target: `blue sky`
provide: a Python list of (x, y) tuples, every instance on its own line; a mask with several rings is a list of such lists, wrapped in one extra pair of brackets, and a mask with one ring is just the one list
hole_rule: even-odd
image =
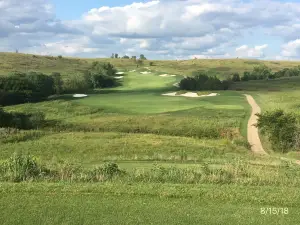
[(77, 19), (84, 13), (88, 11), (93, 8), (98, 8), (102, 6), (108, 6), (112, 7), (119, 6), (124, 6), (132, 3), (135, 1), (129, 0), (74, 0), (51, 0), (51, 1), (55, 7), (57, 17), (62, 20)]
[(0, 6), (0, 51), (15, 51), (51, 55), (63, 55), (83, 57), (108, 57), (113, 53), (130, 56), (144, 54), (149, 58), (156, 59), (222, 58), (284, 59), (291, 60), (300, 59), (300, 0), (187, 0), (183, 1), (175, 0), (150, 0), (146, 1), (118, 0), (28, 0), (21, 1), (14, 0), (5, 0)]

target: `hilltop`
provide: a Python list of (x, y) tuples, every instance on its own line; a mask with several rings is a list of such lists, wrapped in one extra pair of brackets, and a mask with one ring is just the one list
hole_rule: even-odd
[[(76, 73), (84, 72), (90, 65), (93, 61), (105, 62), (109, 62), (119, 69), (131, 69), (136, 68), (136, 62), (131, 59), (92, 58), (80, 58), (64, 57), (60, 58), (57, 56), (42, 56), (29, 54), (15, 53), (0, 53), (0, 76), (12, 71), (34, 71), (46, 73), (50, 73), (54, 71), (60, 72), (64, 77)], [(151, 66), (151, 70), (162, 71), (172, 74), (182, 74), (187, 75), (196, 70), (208, 71), (212, 73), (217, 74), (221, 77), (226, 77), (235, 72), (242, 73), (245, 71), (251, 71), (256, 66), (263, 65), (263, 64), (275, 71), (285, 68), (291, 68), (300, 65), (300, 62), (294, 61), (267, 61), (243, 59), (194, 59), (190, 60), (145, 60), (143, 67), (150, 67), (149, 62), (153, 62), (153, 66)]]

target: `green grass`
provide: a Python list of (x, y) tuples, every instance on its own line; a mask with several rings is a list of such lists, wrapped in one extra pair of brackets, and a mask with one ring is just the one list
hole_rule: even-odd
[[(45, 112), (47, 123), (39, 131), (23, 131), (0, 137), (0, 162), (4, 161), (15, 152), (29, 153), (37, 157), (38, 162), (56, 171), (64, 173), (63, 165), (75, 164), (73, 169), (79, 166), (85, 170), (89, 170), (108, 161), (114, 161), (127, 172), (125, 177), (117, 177), (108, 183), (99, 178), (96, 183), (81, 180), (82, 175), (75, 170), (70, 179), (38, 179), (34, 181), (17, 184), (6, 182), (0, 182), (0, 218), (1, 224), (32, 224), (298, 224), (300, 201), (298, 193), (299, 179), (299, 169), (288, 159), (297, 159), (298, 153), (276, 154), (271, 151), (269, 156), (255, 156), (250, 151), (245, 138), (247, 134), (247, 121), (250, 114), (250, 108), (243, 94), (251, 93), (264, 110), (280, 107), (296, 112), (300, 104), (298, 100), (300, 79), (294, 78), (271, 81), (253, 81), (236, 83), (230, 91), (219, 91), (220, 95), (215, 97), (194, 98), (161, 96), (163, 93), (179, 91), (173, 84), (193, 71), (198, 69), (207, 70), (223, 78), (234, 72), (250, 71), (254, 66), (264, 63), (275, 71), (285, 67), (297, 66), (297, 62), (278, 62), (236, 59), (219, 60), (154, 61), (154, 67), (146, 64), (138, 69), (132, 60), (120, 59), (82, 59), (66, 58), (62, 59), (10, 53), (0, 53), (0, 74), (5, 74), (13, 70), (35, 70), (47, 73), (56, 71), (62, 73), (64, 77), (83, 71), (94, 61), (112, 62), (120, 71), (124, 71), (123, 86), (102, 90), (96, 90), (86, 98), (76, 100), (70, 95), (62, 96), (58, 99), (44, 102), (5, 107), (5, 111), (32, 112)], [(261, 207), (289, 208), (289, 215), (261, 215), (260, 211)], [(177, 77), (159, 77), (162, 73), (177, 74)], [(144, 66), (149, 67), (152, 74), (139, 74), (145, 70)], [(137, 68), (137, 72), (127, 72)]]
[[(1, 184), (0, 189), (0, 207), (1, 213), (0, 218), (2, 224), (50, 224), (287, 224), (291, 225), (298, 224), (300, 201), (297, 188), (284, 187), (275, 189), (271, 187), (246, 187), (231, 185), (216, 186), (212, 185), (168, 185), (164, 184), (142, 185), (121, 185), (109, 184), (105, 185), (81, 184), (72, 185), (66, 184)], [(264, 215), (260, 213), (261, 207), (288, 208), (288, 215)]]

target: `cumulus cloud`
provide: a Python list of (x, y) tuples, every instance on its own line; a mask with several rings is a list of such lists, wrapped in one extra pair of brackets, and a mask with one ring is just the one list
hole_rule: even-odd
[(264, 51), (268, 46), (267, 44), (263, 44), (265, 45), (257, 46), (256, 46), (252, 48), (246, 45), (243, 45), (235, 49), (235, 55), (239, 57), (252, 58), (261, 58), (265, 56)]
[(287, 43), (282, 46), (282, 56), (286, 58), (299, 58), (300, 56), (300, 39), (295, 39), (297, 40), (291, 41)]
[(51, 54), (86, 55), (110, 56), (113, 51), (122, 54), (135, 55), (144, 54), (149, 57), (162, 58), (167, 57), (171, 58), (182, 57), (190, 58), (196, 56), (203, 58), (228, 57), (241, 57), (264, 58), (268, 47), (264, 42), (250, 48), (249, 43), (242, 45), (240, 43), (246, 30), (252, 30), (254, 37), (258, 30), (280, 38), (287, 42), (282, 48), (281, 56), (292, 57), (299, 57), (297, 46), (300, 29), (300, 3), (265, 0), (250, 0), (246, 1), (238, 0), (187, 0), (183, 1), (167, 0), (154, 0), (146, 2), (134, 3), (120, 7), (103, 7), (95, 8), (83, 13), (82, 17), (72, 21), (61, 21), (56, 19), (54, 8), (47, 0), (0, 0), (0, 40), (4, 43), (0, 48), (10, 50), (13, 46), (17, 46), (27, 51), (44, 51), (45, 46)]

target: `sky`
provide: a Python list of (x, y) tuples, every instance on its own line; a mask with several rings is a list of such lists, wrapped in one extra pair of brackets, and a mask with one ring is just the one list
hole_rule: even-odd
[(144, 0), (79, 0), (0, 0), (0, 51), (14, 52), (17, 48), (19, 52), (44, 55), (59, 55), (81, 57), (109, 57), (113, 52), (120, 55), (137, 56), (143, 54), (150, 59), (235, 58), (241, 58), (283, 60), (300, 60), (300, 0)]

